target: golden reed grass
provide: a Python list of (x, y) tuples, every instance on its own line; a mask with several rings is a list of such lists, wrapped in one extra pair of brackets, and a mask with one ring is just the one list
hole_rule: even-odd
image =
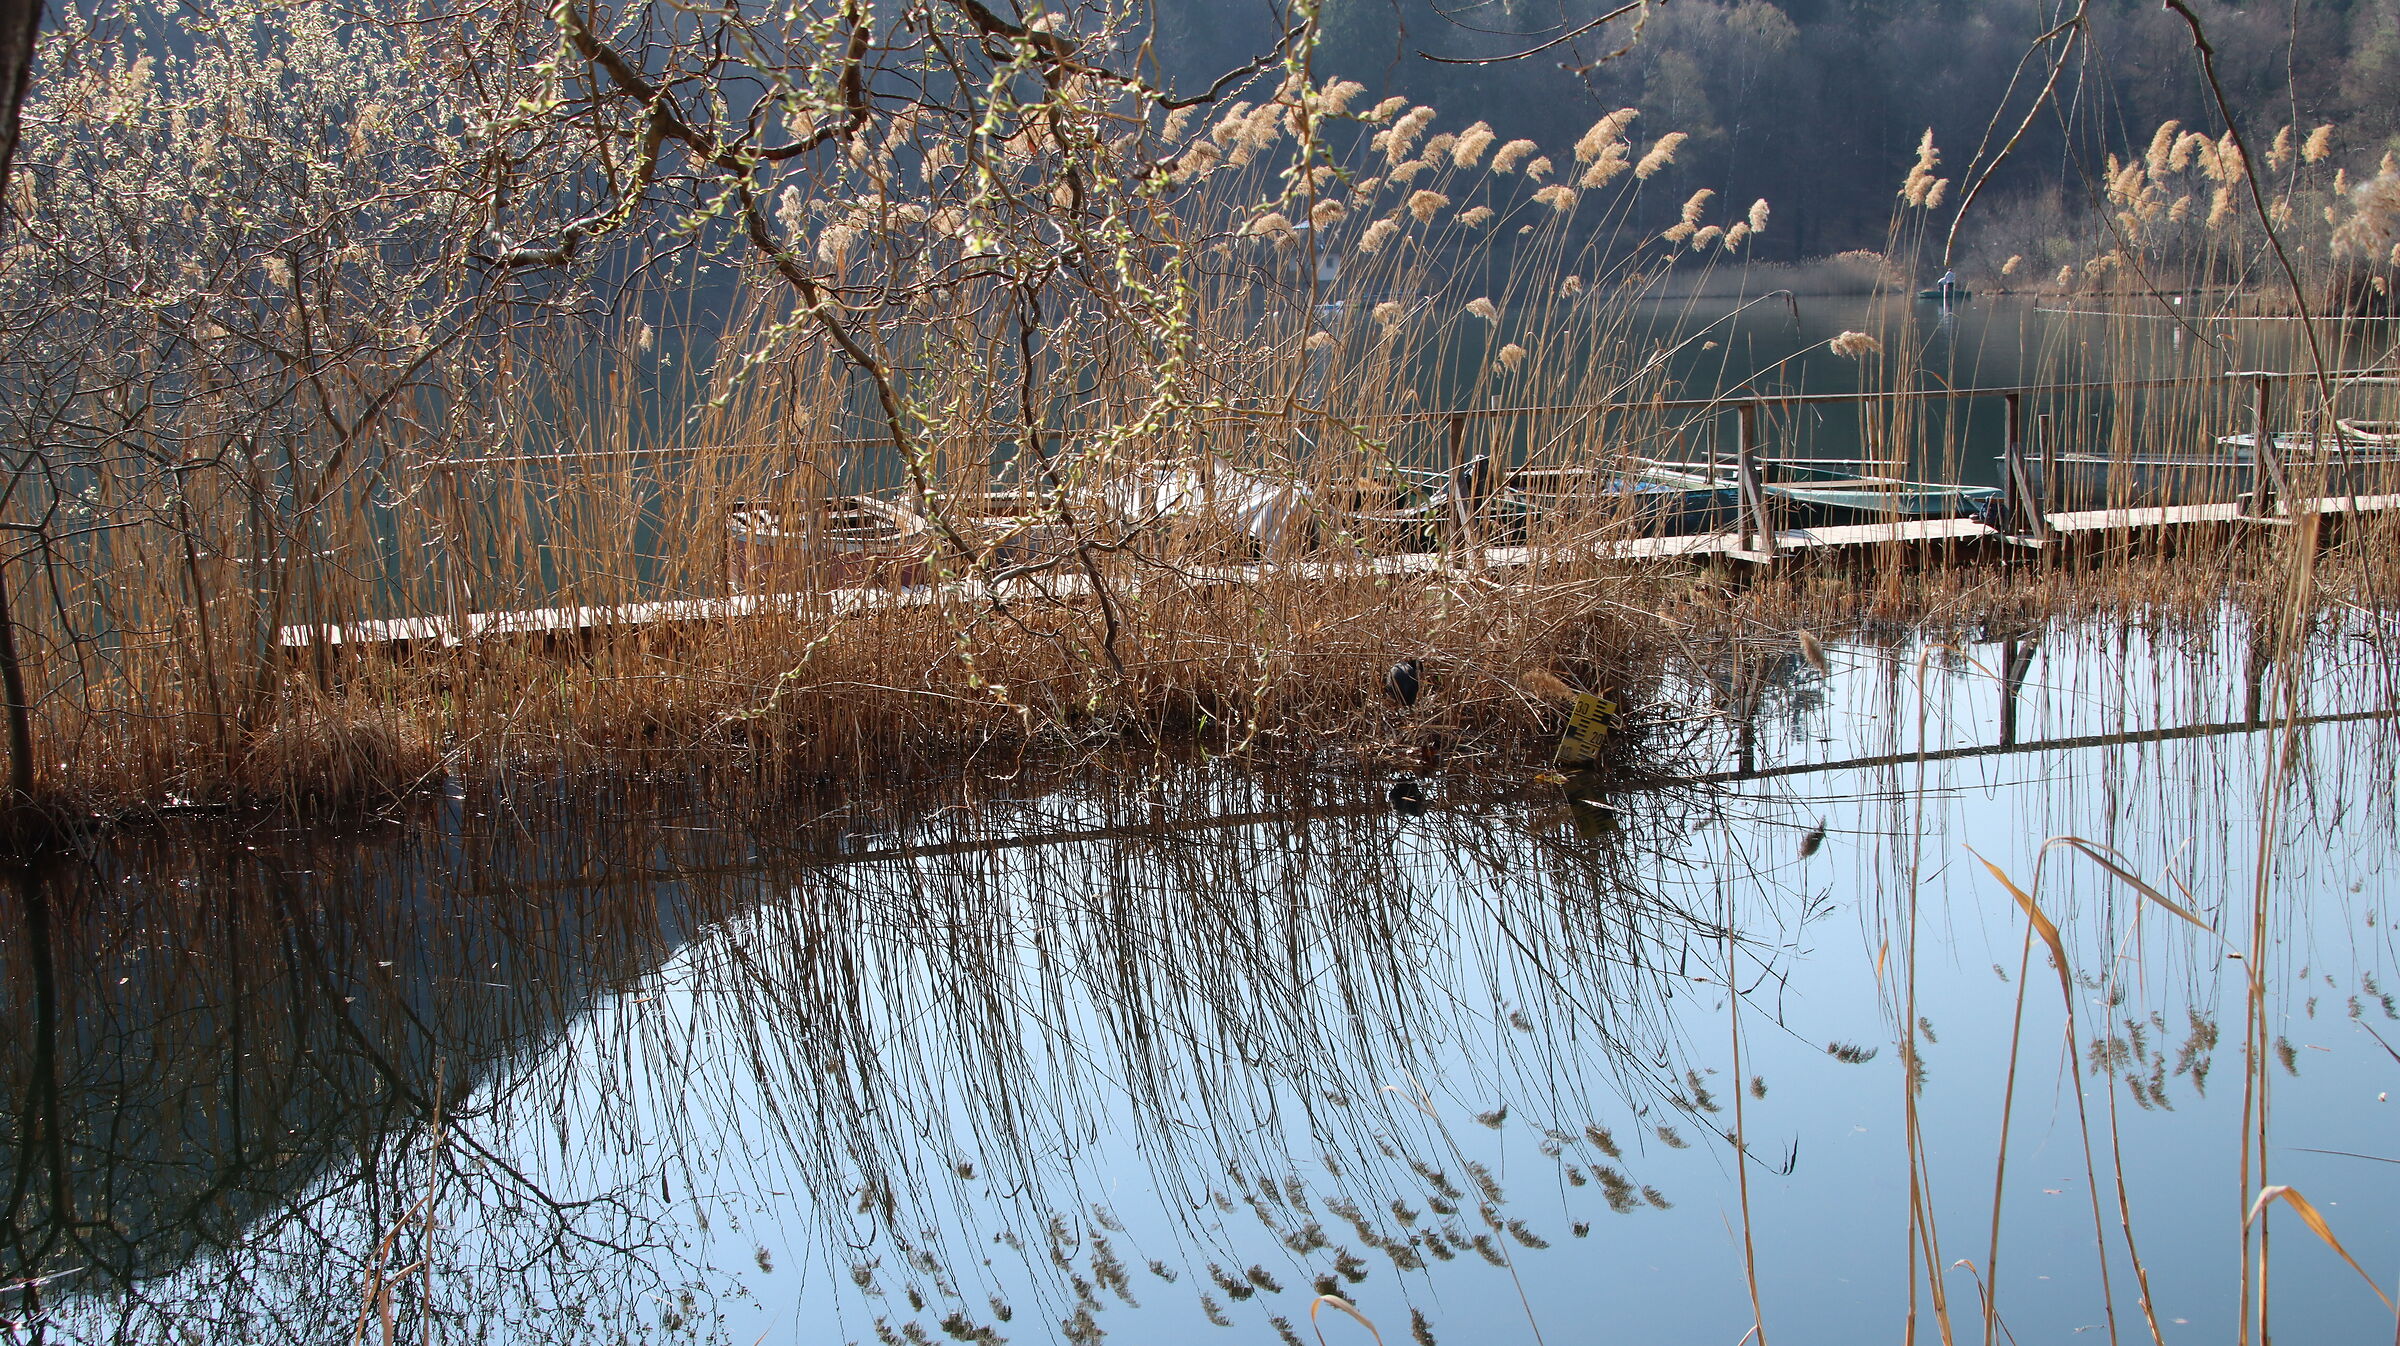
[[(1539, 731), (1550, 692), (1518, 681), (1530, 667), (1588, 689), (1635, 690), (1689, 638), (1740, 626), (1826, 629), (1866, 610), (1948, 621), (1979, 601), (2132, 606), (2252, 578), (2278, 537), (2227, 531), (2156, 567), (2109, 552), (2032, 575), (1883, 563), (1873, 590), (1823, 567), (1764, 577), (1609, 555), (1602, 544), (1642, 532), (1637, 497), (1609, 486), (1640, 457), (1705, 458), (1722, 442), (1712, 416), (1658, 408), (1725, 320), (1699, 308), (1695, 285), (1771, 222), (1763, 200), (1720, 222), (1711, 188), (1640, 206), (1681, 142), (1667, 131), (1635, 162), (1624, 111), (1600, 119), (1573, 152), (1579, 192), (1521, 141), (1493, 148), (1488, 127), (1428, 140), (1433, 110), (1395, 110), (1342, 171), (1300, 174), (1284, 210), (1253, 210), (1280, 176), (1285, 107), (1269, 102), (1189, 131), (1176, 171), (1223, 183), (1163, 271), (1167, 350), (1083, 309), (1026, 322), (988, 288), (927, 294), (888, 340), (917, 432), (876, 445), (855, 374), (765, 289), (752, 296), (714, 363), (667, 399), (690, 413), (665, 418), (647, 325), (599, 348), (512, 347), (513, 403), (490, 440), (421, 442), (401, 428), (302, 488), (306, 513), (261, 521), (255, 492), (222, 473), (173, 474), (110, 484), (127, 523), (10, 567), (47, 600), (25, 617), (42, 795), (74, 813), (132, 814), (170, 804), (358, 802), (402, 793), (444, 772), (674, 770), (722, 759), (778, 777), (866, 771), (911, 760), (1087, 750), (1093, 743), (1187, 739), (1221, 751), (1272, 752), (1388, 738), (1380, 670), (1412, 657), (1441, 672), (1442, 717), (1415, 728), (1455, 745)], [(729, 594), (729, 520), (745, 506), (799, 522), (870, 489), (898, 496), (930, 522), (913, 560), (862, 577), (871, 601), (829, 599), (833, 558), (808, 541), (747, 588), (782, 591), (743, 615), (479, 633), (469, 615), (711, 601)], [(2029, 339), (2038, 369), (2112, 371), (2119, 384), (2059, 395), (2050, 408), (2079, 449), (2125, 463), (2243, 426), (2241, 392), (2214, 383), (2132, 391), (2132, 371), (2211, 371), (2224, 351), (2202, 342), (2162, 347), (2154, 314), (2103, 320), (2095, 353)], [(1378, 523), (1375, 513), (1466, 453), (1517, 466), (1586, 469), (1586, 487), (1511, 527), (1440, 524), (1444, 555), (1412, 570), (1368, 563), (1426, 525)], [(1279, 485), (1308, 503), (1273, 536), (1183, 523), (1131, 528), (1100, 502), (1125, 482), (1174, 472)], [(1906, 398), (1859, 408), (1862, 456), (1891, 475), (1965, 476), (1998, 445)], [(1841, 335), (1867, 389), (1919, 387), (1920, 312), (1899, 294), (1883, 335)], [(2393, 593), (2388, 527), (2359, 525), (2327, 564), (2376, 605)], [(1926, 145), (1886, 256), (1921, 247), (1939, 152)], [(861, 222), (819, 236), (828, 266), (869, 268), (886, 240)], [(2149, 162), (2178, 163), (2178, 140), (2119, 169), (2136, 204), (2157, 201)], [(1439, 411), (1497, 403), (1532, 408), (1450, 435)], [(1737, 386), (1737, 395), (1787, 387), (1812, 345)], [(1477, 543), (1520, 539), (1539, 563), (1487, 569)], [(418, 621), (405, 643), (354, 638), (373, 619)], [(2119, 472), (2081, 504), (2124, 503), (2135, 483)], [(1767, 433), (1798, 443), (1800, 420), (1769, 408)], [(964, 237), (965, 223), (920, 210), (923, 227)], [(2215, 141), (2191, 163), (2229, 172)]]

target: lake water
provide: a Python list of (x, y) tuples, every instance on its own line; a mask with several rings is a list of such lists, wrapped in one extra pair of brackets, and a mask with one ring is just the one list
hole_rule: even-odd
[[(1545, 783), (1538, 755), (1444, 778), (1361, 780), (1353, 768), (1250, 777), (1216, 763), (1118, 762), (1084, 782), (928, 782), (867, 797), (551, 787), (465, 792), (359, 831), (190, 828), (15, 878), (6, 935), (4, 1302), (18, 1340), (382, 1342), (1368, 1341), (1320, 1292), (1352, 1301), (1388, 1341), (1685, 1342), (1903, 1340), (1984, 1338), (1980, 1283), (2014, 1341), (2150, 1337), (2131, 1244), (2166, 1341), (2229, 1341), (2242, 1296), (2242, 1216), (2263, 1182), (2298, 1188), (2387, 1294), (2400, 1270), (2395, 835), (2392, 632), (2364, 618), (2330, 621), (2282, 661), (2255, 656), (2245, 620), (2062, 627), (1938, 646), (1901, 635), (1829, 646), (1824, 673), (1772, 640), (1675, 671), (1608, 772)], [(2380, 1341), (2394, 1323), (2373, 1290), (2280, 1205), (2270, 1213), (2272, 1325), (2292, 1341)], [(2061, 931), (2069, 993), (1982, 857), (2016, 880)], [(2199, 930), (2048, 836), (2098, 843), (2213, 930)], [(2246, 1083), (2266, 1091), (2266, 1173), (2240, 1171)], [(2266, 1050), (2246, 1073), (2247, 969), (2257, 974)], [(1922, 1076), (1911, 1119), (1902, 1061), (1912, 1037)], [(2266, 945), (2251, 945), (2263, 853)]]
[[(1981, 299), (1952, 309), (1906, 297), (1791, 295), (1768, 291), (1637, 304), (1621, 325), (1626, 366), (1659, 357), (1676, 398), (2086, 385), (2022, 398), (2021, 433), (2038, 454), (2216, 454), (2218, 438), (2248, 430), (2248, 391), (2236, 385), (2120, 396), (2111, 380), (2189, 378), (2307, 367), (2292, 323), (2184, 315), (2179, 308), (2125, 299), (2117, 316), (2018, 295)], [(364, 595), (365, 616), (443, 614), (467, 598), (482, 609), (716, 596), (722, 591), (725, 514), (735, 502), (797, 490), (800, 456), (789, 445), (759, 444), (705, 456), (673, 454), (600, 464), (542, 455), (458, 475), (458, 498), (423, 496), (414, 532), (386, 517), (373, 528), (379, 554), (359, 567), (381, 576)], [(2000, 484), (2007, 408), (2000, 397), (1854, 405), (1767, 405), (1758, 415), (1759, 450), (1793, 460), (1852, 460), (1842, 470), (1989, 487)], [(1622, 464), (1624, 455), (1730, 464), (1738, 437), (1732, 407), (1612, 420), (1582, 410), (1476, 421), (1459, 447), (1506, 463)], [(2052, 503), (2060, 509), (2231, 500), (2250, 489), (2246, 471), (2176, 472), (2167, 480), (2090, 465), (2060, 473)], [(1550, 400), (1464, 371), (1484, 368), (1507, 340), (1546, 344), (1517, 316), (1425, 357), (1453, 367), (1419, 369), (1425, 407), (1536, 403)], [(1303, 427), (1235, 422), (1212, 434), (1209, 447), (1273, 472), (1329, 470), (1318, 455), (1356, 445), (1303, 417)], [(813, 471), (843, 492), (903, 494), (908, 481), (874, 414), (831, 428), (859, 440), (840, 450), (811, 449)], [(1453, 446), (1440, 420), (1379, 425), (1374, 457), (1422, 470), (1451, 467)], [(2389, 322), (2326, 324), (2327, 359), (2353, 369), (2385, 360)], [(2338, 401), (2343, 415), (2400, 419), (2400, 383), (2348, 387)], [(1886, 354), (1862, 361), (1832, 353), (1826, 343), (1847, 330), (1877, 335)], [(994, 475), (1010, 476), (1013, 449), (1005, 429), (971, 441)], [(2357, 490), (2400, 489), (2400, 461), (2386, 459)], [(400, 544), (403, 536), (439, 537), (431, 554)], [(1378, 415), (1399, 404), (1379, 389), (1365, 403)], [(984, 464), (953, 463), (973, 490)], [(2287, 391), (2275, 422), (2297, 425)], [(1091, 431), (1083, 425), (1065, 434), (1068, 448)], [(1825, 522), (1796, 509), (1786, 523)]]
[[(1993, 295), (1951, 307), (1907, 297), (1799, 296), (1679, 300), (1654, 306), (1647, 326), (1655, 341), (1673, 346), (1678, 396), (1994, 388), (2094, 384), (2311, 368), (2306, 342), (2293, 321), (2218, 313), (2208, 296), (2190, 296), (2190, 304), (2156, 299)], [(1904, 418), (1834, 406), (1770, 411), (1761, 421), (1764, 451), (1799, 458), (1898, 461), (1917, 477), (1997, 485), (2007, 422), (2001, 397), (1925, 401)], [(2192, 391), (2037, 393), (2022, 398), (2022, 435), (2069, 453), (2198, 453), (2212, 449), (2216, 437), (2248, 430), (2248, 391), (2237, 387), (2169, 430), (2159, 418), (2202, 398)], [(2320, 322), (2318, 335), (2328, 364), (2337, 370), (2388, 366), (2390, 324), (2378, 322)], [(2385, 387), (2351, 385), (2336, 398), (2342, 415), (2380, 417), (2390, 413)], [(2065, 508), (2124, 503), (2126, 483), (2062, 483)], [(1873, 334), (1885, 351), (1864, 361), (1832, 353), (1826, 345), (1845, 330)], [(2306, 391), (2286, 388), (2273, 413), (2282, 429), (2297, 424), (2289, 398)], [(2226, 499), (2242, 486), (2193, 483)], [(2112, 437), (2149, 425), (2139, 446)], [(1732, 429), (1719, 426), (1719, 450), (1730, 452)]]

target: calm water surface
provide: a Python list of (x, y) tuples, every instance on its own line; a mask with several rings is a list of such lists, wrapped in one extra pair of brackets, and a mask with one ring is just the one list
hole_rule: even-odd
[[(2387, 1294), (2400, 1274), (2396, 898), (2390, 632), (2335, 622), (2284, 662), (2253, 657), (2241, 618), (2191, 628), (2065, 627), (1938, 647), (1899, 637), (1832, 647), (1824, 674), (1772, 641), (1684, 669), (1645, 696), (1648, 727), (1614, 772), (1548, 785), (1537, 761), (1485, 761), (1392, 795), (1388, 781), (1126, 765), (1099, 787), (1050, 791), (1020, 780), (755, 809), (584, 790), (465, 795), (364, 833), (186, 833), (16, 879), (6, 930), (6, 1305), (19, 1339), (249, 1341), (1367, 1341), (1317, 1294), (1350, 1299), (1389, 1341), (1739, 1343), (1761, 1313), (1770, 1342), (1895, 1341), (1916, 1338), (1982, 1340), (1981, 1284), (2017, 1342), (2150, 1337), (2118, 1189), (2160, 1333), (2169, 1342), (2231, 1338), (2241, 1259), (2245, 966), (2259, 973), (2269, 1020), (2267, 1175), (2303, 1191)], [(2394, 1323), (2365, 1281), (2280, 1210), (2272, 1216), (2272, 1317), (2289, 1341), (2381, 1341)], [(2088, 837), (2216, 929), (2199, 931), (2047, 836)], [(2070, 997), (1983, 857), (2028, 889), (2061, 931)], [(2261, 844), (2271, 860), (2266, 948), (2249, 947)], [(1911, 1021), (1922, 1073), (1912, 1145), (1902, 1059)], [(1993, 1197), (2013, 1050), (2015, 1084), (1992, 1267)], [(1910, 1235), (1911, 1174), (1929, 1220)]]

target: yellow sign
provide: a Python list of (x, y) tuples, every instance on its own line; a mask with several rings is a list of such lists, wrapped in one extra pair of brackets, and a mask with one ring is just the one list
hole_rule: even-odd
[(1555, 764), (1572, 766), (1587, 764), (1594, 760), (1607, 737), (1621, 722), (1617, 705), (1612, 701), (1591, 693), (1578, 693), (1554, 759)]

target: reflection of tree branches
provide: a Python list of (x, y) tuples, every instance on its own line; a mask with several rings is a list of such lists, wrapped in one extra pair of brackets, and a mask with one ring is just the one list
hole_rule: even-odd
[[(987, 1081), (942, 1105), (857, 1097), (785, 1104), (816, 1128), (851, 1109), (935, 1117), (962, 1106), (984, 1118), (966, 1151), (1011, 1162), (1010, 1190), (1036, 1195), (1062, 1178), (1046, 1161), (1070, 1135), (1053, 1120), (1083, 1115), (1076, 1092), (1028, 1096), (1018, 1024), (1066, 1034), (1056, 1007), (1088, 997), (1125, 1069), (1111, 1068), (1078, 1039), (1060, 1042), (1081, 1071), (1105, 1070), (1142, 1117), (1154, 1179), (1172, 1193), (1228, 1162), (1226, 1149), (1274, 1114), (1266, 1088), (1336, 1135), (1351, 1131), (1365, 1085), (1450, 1037), (1435, 1026), (1489, 1010), (1459, 1003), (1409, 960), (1475, 935), (1431, 914), (1438, 907), (1426, 884), (1490, 883), (1489, 854), (1408, 840), (1387, 817), (1312, 822), (1303, 804), (1294, 828), (1101, 842), (1091, 859), (1028, 857), (998, 873), (965, 857), (897, 866), (875, 886), (846, 877), (842, 891), (868, 904), (833, 917), (831, 929), (874, 933), (874, 943), (918, 944), (944, 930), (1032, 941), (1045, 974), (1031, 983), (943, 939), (942, 958), (976, 960), (940, 979), (977, 988), (963, 1017), (941, 1000), (926, 1000), (877, 974), (872, 995), (819, 986), (798, 999), (843, 1006), (871, 1001), (890, 1005), (874, 1038), (882, 1060), (919, 1058), (894, 1046), (895, 1032), (921, 1042), (940, 1020), (942, 1068), (923, 1080)], [(1659, 975), (1660, 958), (1611, 959), (1555, 932), (1559, 915), (1601, 919), (1615, 904), (1566, 897), (1612, 890), (1571, 859), (1537, 927), (1518, 928), (1519, 912), (1503, 911), (1501, 947), (1537, 966), (1572, 948), (1578, 970), (1590, 960)], [(1349, 1040), (1325, 1034), (1308, 988), (1328, 978)], [(776, 931), (759, 949), (810, 947), (832, 931), (816, 925)], [(881, 1143), (862, 1136), (851, 1148), (870, 1179), (884, 1161)], [(1243, 1145), (1229, 1160), (1251, 1170), (1292, 1161)], [(782, 1080), (758, 1092), (779, 1100), (808, 1097), (808, 1080)], [(1563, 986), (1568, 968), (1533, 967), (1528, 986)], [(1673, 1053), (1645, 1046), (1606, 1057), (1661, 1061)], [(767, 1061), (776, 1050), (761, 1039), (734, 1056)], [(1603, 1044), (1626, 1026), (1592, 1014)], [(1639, 1006), (1632, 985), (1609, 991), (1612, 1003)], [(771, 964), (753, 955), (740, 966), (782, 980)], [(1194, 1084), (1207, 1102), (1203, 1119), (1188, 1116)], [(769, 1000), (747, 989), (726, 999), (741, 1006)], [(1516, 852), (1505, 872), (1524, 873), (1527, 856)], [(1482, 1082), (1507, 1094), (1516, 1088), (1497, 1076)], [(1663, 1096), (1670, 1088), (1649, 1068), (1650, 1087)], [(1073, 1205), (1052, 1190), (1052, 1208)], [(959, 1142), (936, 1134), (944, 1153)]]
[[(480, 1211), (438, 1250), (462, 1294), (481, 1277), (499, 1294), (534, 1274), (557, 1281), (588, 1274), (622, 1286), (627, 1275), (668, 1274), (679, 1257), (671, 1243), (651, 1236), (624, 1190), (556, 1197), (486, 1136), (451, 1130), (447, 1146), (426, 1144), (427, 1106), (440, 1106), (424, 1070), (459, 1050), (483, 1072), (503, 1063), (516, 1032), (457, 1003), (396, 1017), (417, 1044), (407, 1065), (354, 1014), (361, 948), (390, 948), (392, 927), (371, 912), (364, 923), (338, 916), (350, 938), (328, 942), (324, 893), (259, 909), (258, 891), (278, 888), (279, 870), (237, 857), (202, 886), (223, 929), (174, 897), (175, 870), (158, 901), (125, 903), (127, 871), (72, 870), (50, 878), (53, 892), (83, 912), (101, 895), (101, 918), (81, 917), (67, 934), (77, 1006), (76, 1064), (65, 1083), (67, 1151), (43, 1151), (38, 1132), (12, 1136), (12, 1158), (70, 1194), (12, 1222), (11, 1266), (35, 1266), (64, 1256), (93, 1268), (79, 1294), (103, 1293), (129, 1321), (198, 1323), (285, 1303), (292, 1325), (340, 1319), (362, 1249), (373, 1245), (388, 1223), (386, 1194), (424, 1189), (423, 1173), (438, 1169), (461, 1209)], [(124, 947), (144, 986), (103, 995), (119, 962), (113, 929), (128, 907), (162, 926)], [(365, 854), (342, 855), (340, 846), (317, 850), (301, 871), (337, 878)], [(199, 1130), (173, 1120), (187, 1097), (198, 1103)], [(352, 952), (344, 969), (325, 955), (336, 942)], [(377, 1013), (378, 1033), (395, 1022)]]
[[(1629, 15), (1638, 16), (1626, 41), (1597, 58), (1569, 68), (1580, 74), (1588, 74), (1592, 68), (1624, 54), (1637, 42), (1651, 6), (1665, 0), (1636, 0), (1611, 9), (1527, 48), (1491, 57), (1444, 57), (1420, 50), (1417, 54), (1423, 59), (1439, 64), (1462, 65), (1495, 65), (1521, 61), (1578, 41)], [(1466, 31), (1493, 34), (1499, 30), (1474, 28), (1461, 22), (1455, 14), (1442, 10), (1437, 4), (1436, 12), (1453, 25)]]
[[(116, 957), (77, 956), (82, 1016), (152, 1002), (105, 1039), (125, 1073), (75, 1077), (80, 1112), (121, 1125), (162, 1115), (139, 1095), (198, 1065), (238, 1130), (174, 1158), (197, 1180), (170, 1201), (135, 1199), (142, 1185), (185, 1181), (152, 1141), (173, 1126), (78, 1142), (65, 1170), (126, 1228), (109, 1285), (74, 1302), (222, 1327), (258, 1311), (296, 1323), (354, 1312), (362, 1260), (439, 1175), (442, 1235), (411, 1228), (390, 1264), (437, 1258), (448, 1314), (497, 1323), (584, 1279), (639, 1273), (671, 1298), (679, 1201), (701, 1180), (808, 1192), (825, 1254), (964, 1268), (982, 1220), (1025, 1235), (1029, 1267), (1100, 1255), (1109, 1236), (1088, 1209), (1104, 1197), (1083, 1161), (1093, 1118), (1129, 1114), (1152, 1180), (1187, 1206), (1185, 1237), (1223, 1246), (1220, 1203), (1326, 1157), (1345, 1201), (1420, 1200), (1441, 1152), (1412, 1112), (1375, 1090), (1414, 1071), (1473, 1112), (1499, 1101), (1565, 1135), (1623, 1106), (1678, 1105), (1680, 1044), (1662, 998), (1680, 978), (1676, 946), (1724, 926), (1657, 884), (1644, 855), (1680, 834), (1671, 807), (1598, 830), (1503, 804), (1405, 818), (1350, 809), (1340, 787), (1206, 770), (1161, 776), (1143, 791), (1082, 790), (926, 813), (868, 802), (802, 820), (611, 799), (530, 803), (389, 842), (254, 839), (247, 848), (125, 856), (58, 882), (110, 899), (67, 943), (113, 950), (102, 931), (135, 929), (143, 986), (111, 991)], [(1072, 830), (1082, 839), (1049, 847), (950, 850), (997, 830)], [(899, 854), (848, 863), (839, 832), (869, 827), (904, 841)], [(1259, 820), (1213, 831), (1183, 825), (1231, 810)], [(1064, 1278), (1050, 1277), (1044, 1303), (1074, 1312)], [(1301, 1231), (1265, 1203), (1280, 1238)]]

